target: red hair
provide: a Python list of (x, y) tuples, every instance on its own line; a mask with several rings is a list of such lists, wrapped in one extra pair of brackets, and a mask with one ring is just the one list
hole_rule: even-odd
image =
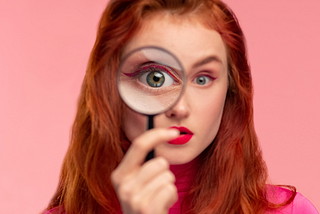
[(130, 144), (123, 133), (122, 126), (123, 109), (124, 105), (118, 94), (115, 81), (121, 50), (131, 37), (141, 29), (145, 16), (157, 12), (168, 12), (176, 15), (193, 14), (197, 15), (205, 26), (219, 32), (228, 50), (228, 63), (229, 87), (220, 128), (216, 137), (211, 145), (199, 155), (201, 163), (197, 178), (192, 187), (182, 206), (183, 213), (195, 213), (199, 214), (214, 213), (218, 214), (227, 213), (248, 213), (252, 214), (263, 213), (268, 209), (275, 209), (293, 202), (296, 188), (292, 187), (293, 192), (290, 198), (282, 204), (275, 204), (268, 202), (266, 186), (267, 170), (258, 142), (253, 123), (253, 95), (252, 80), (247, 58), (244, 35), (233, 12), (223, 2), (216, 0), (111, 0), (103, 14), (99, 24), (96, 41), (91, 54), (78, 103), (77, 113), (72, 129), (71, 142), (63, 164), (57, 191), (47, 209), (63, 205), (67, 214), (117, 213), (121, 209), (110, 179), (111, 172), (115, 169), (122, 159)]

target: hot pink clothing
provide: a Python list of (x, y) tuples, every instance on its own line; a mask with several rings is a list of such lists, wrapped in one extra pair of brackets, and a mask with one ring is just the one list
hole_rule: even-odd
[[(179, 198), (177, 202), (173, 205), (169, 211), (169, 214), (180, 214), (180, 206), (184, 197), (185, 196), (190, 185), (195, 175), (196, 171), (195, 160), (194, 160), (186, 164), (170, 166), (170, 170), (175, 174), (176, 178), (176, 182), (175, 184), (178, 190), (178, 196)], [(297, 193), (293, 202), (287, 206), (279, 210), (266, 212), (266, 214), (319, 214), (319, 213), (310, 201), (301, 194)], [(268, 185), (268, 201), (275, 203), (281, 203), (285, 201), (291, 194), (290, 190), (280, 187), (276, 186)]]
[[(195, 160), (188, 163), (181, 165), (171, 165), (170, 169), (174, 174), (176, 176), (176, 180), (175, 184), (178, 190), (178, 201), (169, 209), (169, 214), (180, 214), (180, 206), (182, 201), (185, 196), (192, 181), (195, 176), (196, 170), (195, 164), (194, 166)], [(319, 213), (310, 201), (303, 196), (298, 192), (293, 202), (287, 206), (277, 211), (267, 212), (265, 214), (319, 214)], [(290, 196), (290, 190), (276, 186), (268, 185), (268, 201), (275, 203), (280, 203), (286, 200), (286, 198)], [(51, 210), (44, 213), (45, 214), (58, 214), (58, 210), (59, 209), (55, 208)]]
[[(270, 211), (265, 214), (319, 214), (319, 213), (312, 203), (301, 194), (297, 193), (292, 203), (281, 209), (280, 210), (271, 212), (272, 211)], [(268, 185), (268, 200), (271, 202), (276, 203), (280, 203), (284, 202), (287, 198), (291, 196), (291, 191), (287, 189), (280, 187), (276, 186)]]

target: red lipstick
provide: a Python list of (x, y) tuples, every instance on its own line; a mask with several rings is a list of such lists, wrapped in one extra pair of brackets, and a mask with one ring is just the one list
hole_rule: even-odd
[(169, 127), (172, 128), (176, 129), (180, 131), (180, 136), (175, 139), (168, 142), (170, 144), (181, 145), (186, 143), (192, 138), (193, 134), (190, 130), (185, 127), (178, 127), (172, 126), (174, 127)]

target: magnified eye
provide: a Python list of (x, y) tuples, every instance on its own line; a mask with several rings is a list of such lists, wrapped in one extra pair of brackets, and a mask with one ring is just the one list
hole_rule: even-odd
[[(168, 86), (176, 86), (174, 88), (181, 87), (182, 81), (181, 77), (179, 73), (179, 70), (177, 71), (168, 66), (153, 62), (144, 64), (137, 69), (132, 72), (127, 73), (123, 72), (124, 75), (128, 77), (128, 80), (135, 84), (136, 82), (137, 89), (141, 90), (141, 91), (145, 90), (149, 90), (150, 93), (154, 93), (156, 90), (158, 94), (160, 89), (167, 89)], [(173, 88), (169, 87), (172, 91)], [(164, 91), (162, 90), (162, 92), (166, 92)]]
[(172, 85), (174, 82), (174, 80), (166, 72), (156, 71), (150, 71), (152, 72), (147, 72), (141, 75), (139, 79), (143, 84), (148, 85), (152, 87), (164, 87)]

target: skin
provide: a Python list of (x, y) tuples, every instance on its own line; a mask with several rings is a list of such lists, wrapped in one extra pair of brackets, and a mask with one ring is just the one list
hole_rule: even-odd
[[(177, 201), (177, 191), (174, 185), (175, 178), (169, 169), (169, 164), (186, 164), (195, 158), (212, 143), (219, 129), (221, 121), (228, 85), (227, 56), (226, 48), (219, 33), (202, 25), (200, 20), (191, 16), (178, 16), (167, 13), (158, 13), (149, 17), (144, 21), (142, 29), (128, 42), (123, 51), (123, 55), (139, 47), (146, 46), (160, 46), (170, 51), (178, 57), (183, 65), (188, 78), (186, 90), (178, 102), (173, 108), (154, 118), (155, 128), (150, 131), (146, 131), (146, 117), (127, 108), (124, 122), (124, 132), (132, 144), (125, 157), (118, 167), (112, 174), (111, 178), (116, 191), (124, 213), (167, 213), (169, 208)], [(194, 133), (190, 141), (182, 145), (173, 145), (166, 143), (179, 135), (179, 131), (167, 129), (172, 126), (184, 126)], [(156, 158), (144, 163), (144, 158), (153, 147), (155, 150)], [(202, 85), (197, 82), (198, 78), (206, 76), (206, 84)]]

